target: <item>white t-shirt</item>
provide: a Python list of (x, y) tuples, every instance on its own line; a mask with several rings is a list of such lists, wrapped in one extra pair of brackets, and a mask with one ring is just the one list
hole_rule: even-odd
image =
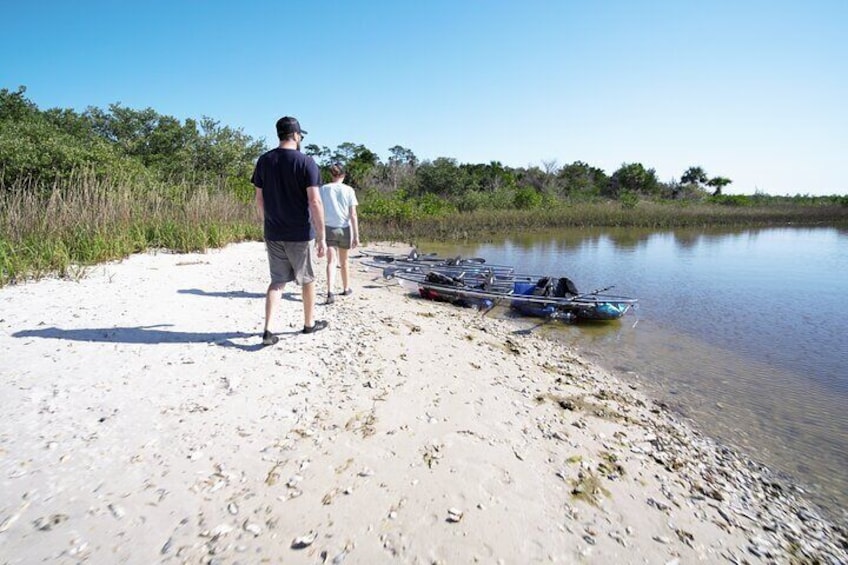
[(353, 188), (340, 182), (326, 184), (320, 187), (320, 195), (323, 203), (325, 219), (325, 226), (333, 228), (346, 228), (350, 226), (350, 206), (358, 206), (358, 202)]

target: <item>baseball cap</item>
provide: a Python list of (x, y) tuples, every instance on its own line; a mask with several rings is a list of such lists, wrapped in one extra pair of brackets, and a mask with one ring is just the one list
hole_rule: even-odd
[(276, 126), (277, 132), (279, 137), (293, 133), (300, 133), (304, 135), (308, 133), (304, 130), (302, 130), (297, 119), (293, 117), (288, 116), (281, 118), (277, 121)]

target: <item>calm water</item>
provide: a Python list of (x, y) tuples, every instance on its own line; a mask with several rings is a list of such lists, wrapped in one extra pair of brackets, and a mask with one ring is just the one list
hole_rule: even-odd
[[(806, 485), (815, 500), (839, 517), (848, 505), (848, 231), (831, 228), (780, 228), (730, 231), (559, 230), (460, 246), (420, 242), (419, 249), (444, 255), (481, 256), (491, 263), (515, 265), (520, 272), (569, 276), (583, 292), (615, 284), (614, 293), (640, 298), (639, 308), (619, 322), (601, 326), (569, 326), (557, 321), (540, 326), (538, 330), (569, 344), (603, 366), (641, 384), (695, 422), (706, 433), (742, 448), (756, 459)], [(540, 323), (535, 319), (520, 319), (528, 327)]]

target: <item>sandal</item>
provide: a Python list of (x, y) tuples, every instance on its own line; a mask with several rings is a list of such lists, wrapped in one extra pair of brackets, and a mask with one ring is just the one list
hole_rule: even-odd
[(306, 334), (310, 334), (319, 331), (328, 327), (328, 322), (324, 320), (319, 320), (314, 322), (314, 324), (310, 327), (304, 326), (302, 332), (302, 333)]
[(352, 288), (347, 288), (349, 289), (345, 289), (342, 293), (339, 294), (346, 296), (348, 296), (352, 294), (353, 292)]

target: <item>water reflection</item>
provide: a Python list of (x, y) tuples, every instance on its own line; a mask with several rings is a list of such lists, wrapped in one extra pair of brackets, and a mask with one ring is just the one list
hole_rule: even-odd
[(848, 415), (844, 409), (848, 396), (848, 328), (845, 298), (848, 294), (848, 230), (831, 228), (773, 228), (769, 229), (649, 230), (619, 229), (562, 230), (518, 234), (468, 245), (419, 244), (422, 250), (448, 255), (481, 256), (493, 263), (516, 265), (521, 272), (570, 277), (582, 292), (615, 283), (615, 293), (639, 297), (639, 308), (616, 324), (604, 326), (570, 326), (547, 324), (541, 329), (608, 368), (638, 380), (714, 436), (744, 448), (776, 470), (787, 472), (810, 485), (821, 503), (838, 508), (848, 507)]

